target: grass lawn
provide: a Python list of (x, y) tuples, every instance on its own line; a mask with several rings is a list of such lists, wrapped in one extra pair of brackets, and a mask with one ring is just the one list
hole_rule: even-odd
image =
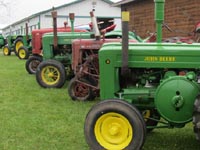
[[(45, 89), (40, 87), (37, 83), (34, 75), (29, 75), (25, 69), (25, 60), (20, 60), (14, 55), (6, 57), (0, 51), (0, 150), (89, 150), (89, 148), (85, 141), (83, 127), (86, 114), (93, 104), (97, 102), (98, 100), (91, 102), (86, 102), (84, 103), (73, 101), (69, 98), (67, 91), (67, 82), (64, 87), (60, 89)], [(192, 124), (188, 124), (187, 126), (181, 129), (155, 129), (151, 134), (147, 135), (146, 141), (143, 150), (200, 150), (200, 143), (196, 141), (193, 131)]]

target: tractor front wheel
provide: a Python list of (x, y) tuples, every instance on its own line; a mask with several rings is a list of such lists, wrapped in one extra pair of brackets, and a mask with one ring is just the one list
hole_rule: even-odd
[(140, 150), (142, 147), (145, 139), (146, 133), (146, 129), (144, 120), (140, 112), (132, 105), (127, 102), (120, 100), (116, 99), (112, 99), (110, 100), (106, 100), (102, 101), (91, 108), (86, 117), (84, 129), (85, 135), (86, 140), (91, 149), (100, 150), (105, 149), (114, 150), (118, 149), (120, 150), (124, 149), (129, 150)]
[(23, 46), (19, 48), (18, 51), (18, 55), (19, 59), (28, 59), (29, 55), (28, 49), (25, 47)]
[(75, 78), (74, 78), (70, 80), (68, 87), (68, 92), (69, 96), (73, 99), (71, 100), (75, 100), (84, 101), (94, 99), (95, 97), (93, 96), (94, 94), (91, 87), (87, 85), (92, 85), (92, 83), (86, 78), (82, 78), (79, 80)]
[(41, 62), (37, 68), (36, 73), (36, 79), (38, 83), (41, 87), (48, 88), (60, 88), (64, 85), (66, 78), (65, 68), (63, 64), (55, 60), (49, 60)]
[(42, 57), (40, 56), (31, 56), (31, 58), (30, 56), (26, 62), (25, 67), (28, 73), (31, 74), (35, 74), (36, 72), (36, 70), (38, 66), (42, 61)]
[(3, 47), (3, 52), (4, 56), (8, 56), (11, 55), (11, 51), (8, 45), (7, 45)]

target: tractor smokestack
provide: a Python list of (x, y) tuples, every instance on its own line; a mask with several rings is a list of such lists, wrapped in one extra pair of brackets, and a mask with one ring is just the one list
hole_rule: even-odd
[(129, 70), (128, 67), (128, 39), (129, 41), (128, 34), (128, 25), (130, 17), (130, 15), (128, 11), (122, 11), (122, 67), (121, 74), (122, 76), (126, 76), (126, 73), (127, 75)]
[(74, 32), (74, 24), (75, 14), (74, 13), (70, 13), (69, 16), (71, 24), (71, 31)]
[(95, 34), (96, 39), (99, 40), (100, 38), (100, 33), (97, 22), (96, 17), (95, 18), (94, 14), (92, 10), (90, 13), (92, 23), (92, 27)]
[(58, 45), (58, 41), (57, 32), (57, 11), (52, 11), (51, 14), (52, 14), (53, 22), (53, 26), (54, 40), (54, 49), (57, 49)]
[(66, 28), (68, 23), (66, 22), (64, 22), (64, 27)]
[(25, 24), (26, 32), (26, 38), (27, 42), (29, 40), (29, 36), (28, 33), (29, 35), (28, 30), (28, 23)]
[(164, 10), (165, 0), (154, 0), (155, 4), (155, 20), (156, 24), (157, 36), (157, 43), (161, 43), (162, 41), (162, 26), (164, 19)]

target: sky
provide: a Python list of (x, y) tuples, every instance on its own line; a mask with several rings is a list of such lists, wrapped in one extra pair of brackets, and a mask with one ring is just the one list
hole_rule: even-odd
[[(13, 23), (31, 15), (39, 12), (45, 10), (52, 8), (53, 6), (55, 7), (68, 3), (75, 1), (73, 0), (0, 0), (0, 28), (5, 27), (5, 26)], [(112, 0), (110, 1), (117, 2), (122, 0)]]

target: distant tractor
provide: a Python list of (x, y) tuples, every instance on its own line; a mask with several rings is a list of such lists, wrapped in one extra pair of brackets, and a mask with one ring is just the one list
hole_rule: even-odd
[(72, 25), (72, 27), (68, 26), (67, 27), (67, 22), (64, 23), (64, 27), (57, 27), (57, 12), (55, 11), (52, 12), (53, 22), (53, 28), (37, 29), (32, 31), (32, 39), (31, 43), (32, 47), (31, 55), (27, 60), (25, 66), (26, 69), (29, 74), (35, 74), (38, 66), (42, 61), (43, 59), (43, 55), (42, 36), (46, 33), (50, 33), (54, 31), (55, 28), (58, 32), (87, 32), (87, 30), (81, 29), (76, 29), (78, 28), (73, 29), (73, 24), (72, 19), (74, 18), (70, 18), (71, 23)]
[(6, 44), (6, 40), (4, 38), (2, 34), (0, 34), (0, 49)]
[(129, 13), (122, 11), (122, 18), (123, 22), (122, 26), (123, 30), (122, 43), (107, 43), (102, 46), (99, 51), (99, 60), (100, 98), (102, 101), (94, 105), (89, 111), (86, 117), (84, 129), (85, 137), (90, 149), (95, 150), (109, 149), (110, 150), (141, 150), (145, 141), (146, 133), (151, 131), (156, 128), (179, 128), (184, 127), (187, 123), (192, 122), (194, 126), (194, 130), (197, 140), (200, 140), (200, 95), (200, 43), (162, 43), (162, 26), (164, 18), (164, 8), (165, 0), (154, 0), (155, 4), (155, 16), (157, 37), (155, 43), (128, 43), (128, 31), (127, 31), (129, 19)]
[(31, 44), (30, 46), (31, 38), (32, 38), (30, 34), (28, 32), (28, 25), (26, 22), (26, 34), (24, 35), (9, 35), (6, 37), (6, 41), (7, 43), (3, 48), (3, 53), (6, 57), (7, 56), (11, 55), (11, 52), (14, 52), (19, 58), (20, 59), (27, 59), (31, 50)]
[(14, 42), (16, 40), (16, 36), (7, 36), (6, 38), (6, 42), (7, 44), (3, 46), (3, 52), (4, 56), (8, 56), (11, 55), (11, 52), (14, 51), (12, 47), (12, 51), (11, 48), (12, 46), (13, 48)]

